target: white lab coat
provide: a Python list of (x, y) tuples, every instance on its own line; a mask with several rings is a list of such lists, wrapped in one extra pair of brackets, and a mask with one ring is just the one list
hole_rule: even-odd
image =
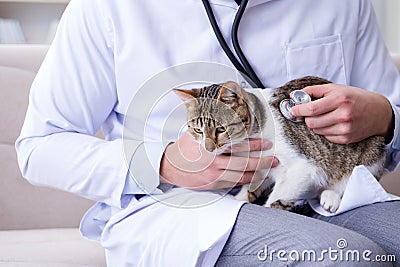
[[(212, 265), (217, 258), (230, 232), (241, 204), (229, 197), (220, 198), (218, 194), (206, 192), (197, 194), (177, 188), (164, 193), (159, 183), (158, 172), (160, 160), (166, 143), (173, 141), (173, 134), (167, 138), (158, 138), (160, 123), (179, 100), (172, 96), (164, 97), (152, 111), (151, 119), (144, 125), (145, 118), (140, 117), (140, 103), (151, 103), (165, 89), (147, 87), (150, 78), (170, 67), (193, 62), (212, 62), (232, 66), (216, 39), (200, 0), (163, 1), (153, 0), (139, 1), (117, 0), (72, 0), (66, 10), (53, 43), (32, 86), (30, 102), (22, 132), (16, 143), (19, 163), (24, 176), (33, 184), (55, 187), (99, 202), (87, 213), (80, 228), (84, 235), (101, 241), (107, 250), (110, 266), (122, 266), (126, 263), (145, 266), (169, 266)], [(393, 171), (400, 159), (399, 117), (400, 97), (400, 77), (384, 45), (369, 0), (292, 1), (288, 0), (252, 0), (248, 5), (239, 28), (239, 37), (242, 49), (258, 75), (266, 87), (277, 87), (292, 79), (307, 75), (321, 76), (335, 83), (350, 85), (381, 93), (391, 101), (396, 119), (395, 137), (388, 148), (387, 167)], [(233, 0), (210, 0), (221, 30), (228, 41), (237, 5)], [(172, 203), (191, 204), (194, 199), (205, 199), (211, 204), (195, 208), (180, 209), (156, 200), (173, 198)], [(133, 119), (129, 120), (129, 138), (123, 141), (123, 124), (130, 113)], [(159, 198), (145, 197), (139, 201), (125, 194), (139, 194), (152, 193)], [(92, 136), (101, 126), (107, 140), (100, 140)], [(237, 82), (244, 82), (243, 78), (236, 76)], [(130, 178), (129, 167), (134, 179)], [(165, 92), (172, 88), (166, 86)], [(141, 132), (134, 129), (146, 129)]]

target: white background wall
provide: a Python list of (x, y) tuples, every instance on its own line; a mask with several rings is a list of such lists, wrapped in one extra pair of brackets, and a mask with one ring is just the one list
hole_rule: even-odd
[(400, 53), (400, 0), (372, 0), (379, 23), (387, 45), (390, 51), (396, 53)]

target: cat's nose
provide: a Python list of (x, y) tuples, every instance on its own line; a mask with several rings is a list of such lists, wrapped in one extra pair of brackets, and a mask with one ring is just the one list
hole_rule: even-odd
[(214, 151), (216, 148), (215, 142), (212, 139), (208, 138), (205, 141), (205, 149), (210, 152), (214, 152)]

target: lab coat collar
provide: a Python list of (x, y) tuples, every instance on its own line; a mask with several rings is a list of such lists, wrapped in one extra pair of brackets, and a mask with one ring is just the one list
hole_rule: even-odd
[(249, 0), (247, 7), (248, 8), (256, 6), (260, 4), (266, 3), (267, 2), (274, 1), (272, 0)]
[[(210, 0), (208, 1), (212, 4), (228, 6), (236, 9), (238, 6), (234, 0)], [(274, 0), (249, 0), (246, 8), (248, 8), (256, 6), (260, 4), (261, 4), (272, 1)]]

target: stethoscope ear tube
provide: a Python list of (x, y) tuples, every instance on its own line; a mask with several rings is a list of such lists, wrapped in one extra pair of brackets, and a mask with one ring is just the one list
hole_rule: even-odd
[(240, 22), (247, 5), (248, 1), (249, 0), (242, 0), (242, 1), (236, 15), (235, 16), (231, 32), (232, 38), (232, 42), (235, 50), (240, 60), (247, 72), (247, 74), (257, 86), (259, 88), (265, 88), (264, 86), (253, 69), (251, 65), (248, 61), (241, 48), (238, 39), (238, 31)]
[(241, 4), (237, 13), (235, 17), (234, 22), (232, 28), (232, 42), (235, 50), (238, 55), (241, 62), (240, 63), (227, 44), (221, 32), (217, 23), (213, 12), (210, 4), (208, 0), (202, 0), (204, 6), (211, 25), (219, 43), (226, 54), (230, 60), (237, 70), (243, 74), (245, 79), (254, 87), (265, 88), (264, 86), (252, 68), (250, 64), (246, 58), (242, 50), (238, 41), (238, 36), (237, 34), (240, 21), (247, 5), (248, 0), (242, 0)]

